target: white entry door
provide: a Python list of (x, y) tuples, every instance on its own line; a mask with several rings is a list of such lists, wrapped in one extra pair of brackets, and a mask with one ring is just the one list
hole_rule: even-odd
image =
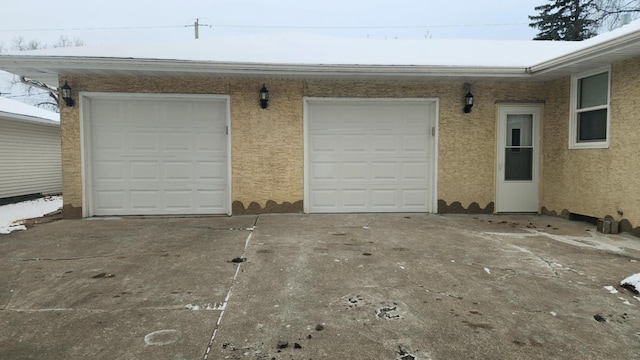
[(497, 212), (539, 212), (540, 165), (540, 140), (541, 106), (500, 106), (498, 111), (497, 172), (497, 191), (496, 208)]

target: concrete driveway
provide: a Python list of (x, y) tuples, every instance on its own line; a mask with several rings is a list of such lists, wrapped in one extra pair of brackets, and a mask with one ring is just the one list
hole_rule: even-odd
[[(349, 359), (640, 359), (640, 297), (619, 286), (620, 280), (640, 271), (640, 240), (626, 235), (601, 235), (591, 225), (536, 215), (503, 216), (375, 215), (294, 215), (234, 217), (62, 220), (0, 237), (0, 359)], [(614, 286), (618, 293), (612, 293), (603, 286)]]

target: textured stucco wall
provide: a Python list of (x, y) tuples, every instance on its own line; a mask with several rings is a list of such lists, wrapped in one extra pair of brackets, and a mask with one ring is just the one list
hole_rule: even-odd
[(306, 85), (305, 95), (315, 97), (386, 97), (395, 98), (430, 97), (439, 98), (439, 121), (438, 192), (437, 197), (439, 201), (438, 212), (493, 212), (495, 196), (496, 137), (497, 101), (537, 101), (544, 100), (544, 83), (500, 82), (483, 82), (471, 83), (471, 91), (474, 96), (474, 106), (471, 113), (465, 115), (462, 110), (464, 97), (463, 82), (451, 81), (410, 81), (404, 82), (370, 81), (309, 81)]
[[(77, 100), (79, 91), (96, 92), (127, 92), (201, 94), (231, 94), (232, 172), (232, 197), (234, 213), (242, 213), (249, 209), (254, 212), (302, 211), (303, 168), (302, 103), (302, 81), (268, 81), (271, 99), (268, 109), (264, 110), (259, 107), (258, 94), (263, 82), (221, 79), (177, 79), (171, 78), (68, 76), (60, 79), (62, 84), (66, 79), (73, 90), (73, 97)], [(63, 168), (64, 216), (68, 218), (78, 218), (82, 216), (82, 171), (80, 137), (80, 106), (71, 107), (61, 106), (61, 120)]]
[(544, 153), (545, 162), (543, 202), (544, 210), (558, 215), (572, 213), (601, 218), (609, 216), (621, 222), (623, 229), (640, 235), (640, 167), (637, 162), (640, 155), (640, 132), (638, 128), (640, 120), (640, 58), (627, 61), (612, 65), (610, 116), (610, 147), (606, 149), (568, 149), (569, 111), (569, 100), (570, 78), (555, 81), (550, 87), (549, 99), (554, 102), (554, 106), (547, 105), (547, 119), (545, 128)]
[[(301, 211), (303, 196), (303, 97), (376, 97), (407, 98), (426, 97), (439, 99), (438, 212), (492, 212), (494, 208), (495, 190), (495, 146), (497, 101), (545, 100), (545, 84), (514, 82), (480, 82), (471, 84), (475, 100), (473, 111), (466, 115), (462, 112), (464, 93), (462, 81), (264, 81), (271, 92), (268, 110), (259, 108), (257, 97), (263, 81), (218, 79), (129, 78), (71, 76), (60, 79), (69, 82), (76, 98), (79, 91), (103, 92), (127, 92), (205, 94), (229, 94), (231, 99), (232, 167), (232, 196), (234, 213)], [(81, 217), (82, 195), (79, 107), (62, 107), (62, 125), (65, 217)]]
[(299, 81), (266, 81), (270, 98), (267, 109), (263, 109), (259, 106), (258, 95), (263, 83), (256, 81), (230, 81), (232, 144), (232, 167), (233, 175), (232, 194), (234, 201), (233, 214), (265, 212), (302, 212), (303, 188), (303, 102), (302, 98), (303, 83)]

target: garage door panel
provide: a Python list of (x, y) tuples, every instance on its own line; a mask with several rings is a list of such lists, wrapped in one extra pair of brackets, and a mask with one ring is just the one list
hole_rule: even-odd
[(344, 153), (364, 153), (368, 151), (370, 147), (370, 141), (368, 136), (364, 135), (344, 135), (341, 137), (342, 143), (342, 149)]
[(337, 190), (333, 189), (315, 189), (310, 193), (311, 201), (320, 209), (326, 208), (327, 209), (333, 209), (336, 202), (341, 201)]
[(417, 153), (422, 156), (428, 152), (428, 144), (424, 140), (427, 134), (423, 134), (407, 135), (403, 135), (401, 143), (402, 145), (402, 151), (406, 154)]
[(101, 207), (107, 211), (113, 211), (117, 212), (123, 210), (127, 201), (127, 192), (120, 190), (103, 190), (95, 189), (95, 195), (96, 201), (100, 201)]
[(227, 99), (153, 97), (147, 98), (90, 99), (89, 104), (91, 175), (92, 215), (151, 215), (174, 214), (216, 214), (227, 213), (229, 206), (227, 126)]
[(98, 179), (106, 181), (120, 181), (124, 177), (127, 172), (127, 164), (123, 161), (96, 161), (95, 164), (94, 176)]
[(376, 208), (381, 208), (385, 210), (398, 210), (398, 190), (394, 189), (371, 189), (371, 196), (372, 206)]
[[(130, 177), (131, 181), (147, 181), (157, 179), (160, 172), (159, 169), (159, 165), (158, 161), (150, 161), (131, 160), (129, 161)], [(124, 175), (119, 175), (118, 177), (122, 178)]]
[(163, 195), (165, 203), (164, 208), (171, 212), (178, 213), (190, 210), (195, 205), (193, 204), (194, 198), (194, 190), (165, 190), (162, 195)]
[(398, 181), (398, 168), (397, 163), (393, 162), (379, 162), (373, 161), (371, 164), (372, 173), (371, 180), (376, 181), (384, 180), (385, 181)]
[(220, 135), (220, 133), (224, 134), (226, 131), (226, 129), (218, 129), (218, 133), (214, 132), (213, 129), (207, 129), (210, 131), (206, 132), (195, 134), (195, 140), (193, 150), (197, 152), (210, 152), (221, 157), (226, 157), (226, 135)]
[(223, 202), (226, 195), (224, 191), (216, 191), (200, 190), (196, 193), (198, 197), (194, 200), (197, 205), (197, 208), (204, 210), (218, 213), (225, 210), (225, 209), (220, 206)]
[(99, 127), (93, 129), (95, 133), (96, 131), (102, 135), (100, 137), (95, 139), (92, 145), (95, 149), (102, 151), (120, 151), (124, 145), (125, 139), (122, 133), (119, 129), (110, 129)]
[(222, 161), (198, 161), (196, 167), (196, 180), (201, 181), (209, 181), (226, 182), (226, 164)]
[(344, 189), (342, 192), (342, 200), (343, 198), (342, 205), (343, 207), (352, 209), (365, 210), (367, 207), (367, 191), (358, 189)]
[(188, 152), (192, 151), (194, 141), (194, 137), (191, 132), (175, 130), (170, 134), (160, 134), (160, 142), (162, 150), (165, 150), (178, 153), (184, 152)]
[(367, 161), (360, 161), (358, 162), (342, 162), (342, 166), (339, 173), (342, 174), (342, 179), (345, 181), (366, 181), (369, 176), (369, 167)]
[(159, 135), (146, 129), (132, 129), (126, 133), (128, 151), (132, 153), (158, 153), (160, 149), (160, 142)]
[(193, 169), (192, 162), (188, 160), (182, 161), (163, 161), (164, 169), (164, 173), (160, 180), (166, 180), (170, 181), (174, 180), (184, 181), (188, 181), (193, 179)]
[(398, 150), (398, 140), (397, 136), (381, 135), (373, 135), (372, 140), (372, 147), (373, 147), (372, 151), (375, 153), (396, 153)]
[(145, 190), (131, 190), (128, 195), (130, 198), (131, 208), (137, 211), (146, 210), (152, 210), (157, 211), (160, 207), (160, 197), (159, 191)]
[(310, 147), (312, 151), (316, 153), (319, 152), (327, 152), (332, 153), (336, 151), (338, 147), (337, 139), (334, 134), (319, 134), (311, 137), (310, 142)]
[(318, 162), (312, 165), (311, 171), (313, 178), (319, 181), (335, 181), (339, 172), (339, 164), (334, 162), (325, 163), (323, 162)]
[(433, 155), (435, 151), (430, 129), (435, 123), (435, 102), (429, 101), (391, 100), (387, 101), (365, 100), (334, 101), (328, 100), (308, 101), (308, 135), (309, 143), (306, 163), (310, 170), (306, 184), (308, 188), (307, 211), (312, 212), (349, 212), (432, 211)]
[(402, 208), (408, 208), (412, 209), (417, 208), (421, 208), (426, 201), (428, 200), (427, 195), (422, 189), (414, 189), (416, 190), (409, 189), (405, 189), (401, 191)]
[(428, 164), (423, 162), (419, 162), (404, 162), (401, 164), (402, 168), (401, 175), (402, 173), (402, 181), (421, 181), (425, 179), (429, 174)]

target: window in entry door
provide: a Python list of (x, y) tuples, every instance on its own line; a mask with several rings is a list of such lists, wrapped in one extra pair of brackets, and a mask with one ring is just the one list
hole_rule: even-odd
[(532, 132), (533, 118), (531, 114), (519, 115), (521, 114), (507, 114), (507, 134), (505, 153), (505, 181), (528, 181), (532, 180), (533, 170), (533, 157)]

